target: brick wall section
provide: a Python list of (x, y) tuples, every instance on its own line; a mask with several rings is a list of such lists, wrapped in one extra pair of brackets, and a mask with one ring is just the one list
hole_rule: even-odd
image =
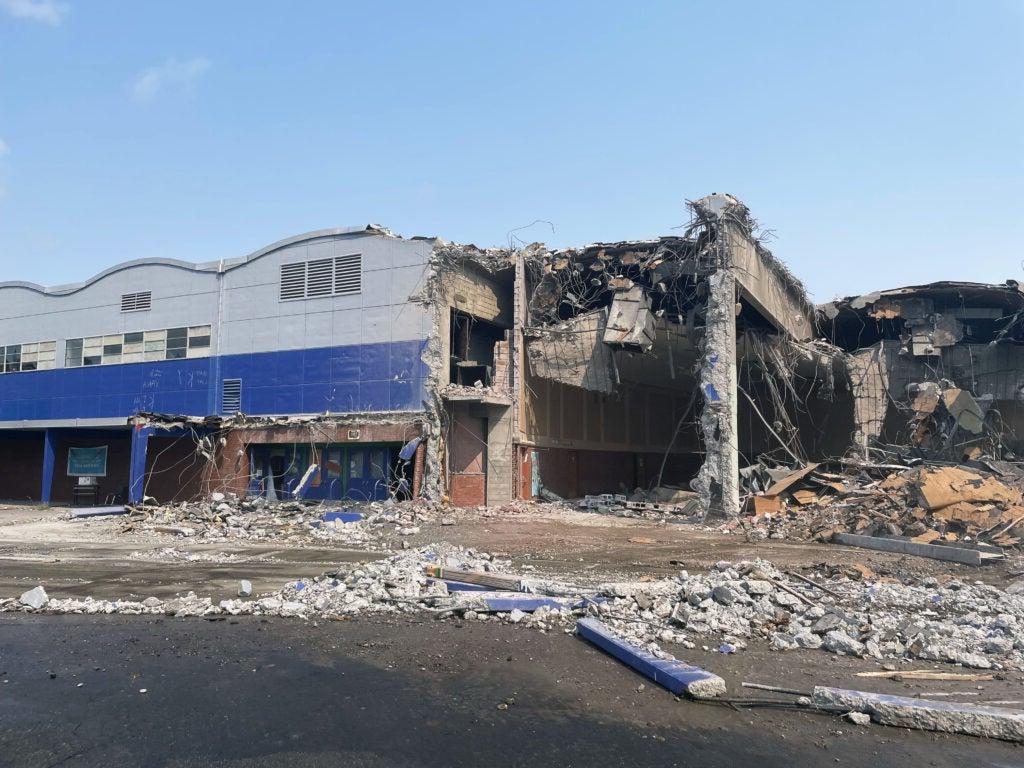
[(449, 285), (448, 295), (452, 307), (480, 319), (506, 326), (512, 326), (512, 298), (509, 291), (500, 287), (497, 282), (468, 270), (453, 273)]
[(492, 386), (496, 389), (503, 392), (511, 392), (511, 373), (510, 344), (508, 339), (495, 343), (494, 350), (494, 357)]

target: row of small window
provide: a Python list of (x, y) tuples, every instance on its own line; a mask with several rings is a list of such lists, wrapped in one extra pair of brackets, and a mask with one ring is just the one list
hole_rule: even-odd
[(7, 373), (22, 371), (46, 370), (55, 368), (55, 361), (56, 341), (41, 342), (0, 346), (0, 372)]
[(66, 341), (65, 367), (75, 367), (209, 357), (211, 342), (211, 326), (197, 326), (197, 327), (179, 328), (73, 339)]

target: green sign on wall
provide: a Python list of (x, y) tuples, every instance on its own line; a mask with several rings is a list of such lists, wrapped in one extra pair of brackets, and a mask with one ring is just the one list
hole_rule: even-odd
[(92, 476), (101, 477), (106, 476), (107, 452), (107, 445), (97, 447), (68, 447), (68, 467), (67, 472), (68, 476)]

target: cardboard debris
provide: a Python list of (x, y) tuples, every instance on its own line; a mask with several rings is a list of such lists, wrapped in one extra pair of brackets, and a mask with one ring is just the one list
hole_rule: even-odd
[(754, 515), (759, 516), (778, 513), (783, 510), (783, 502), (778, 496), (752, 496), (751, 501)]
[(816, 503), (819, 499), (818, 495), (814, 492), (809, 490), (797, 490), (792, 492), (792, 496), (799, 504), (803, 505)]
[[(782, 489), (771, 495), (751, 495), (745, 525), (758, 529), (765, 535), (838, 542), (837, 536), (849, 534), (903, 540), (907, 554), (933, 553), (931, 545), (975, 546), (984, 543), (996, 548), (1018, 546), (1024, 536), (1024, 504), (1021, 497), (1024, 479), (1012, 464), (989, 473), (966, 467), (924, 465), (912, 467), (847, 460), (836, 462), (846, 470), (842, 476), (825, 471), (823, 463), (787, 472), (768, 490)], [(780, 475), (779, 471), (762, 468), (760, 474)], [(998, 550), (980, 559), (986, 563)]]
[(933, 511), (960, 502), (1003, 502), (1018, 505), (1021, 501), (1021, 492), (992, 477), (984, 477), (975, 472), (956, 467), (943, 467), (934, 469), (925, 469), (921, 471), (918, 488), (923, 505), (928, 509)]
[(764, 495), (769, 496), (775, 496), (787, 490), (798, 481), (803, 479), (817, 468), (820, 464), (812, 463), (800, 469), (791, 472), (768, 488)]

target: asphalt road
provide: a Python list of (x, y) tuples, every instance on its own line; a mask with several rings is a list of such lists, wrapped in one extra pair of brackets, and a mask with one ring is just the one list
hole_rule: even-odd
[(312, 624), (285, 619), (214, 621), (119, 617), (0, 615), (0, 766), (370, 766), (760, 766), (1024, 766), (1024, 749), (1003, 743), (877, 727), (859, 728), (832, 717), (796, 710), (744, 710), (680, 701), (574, 637), (492, 624), (370, 619)]

